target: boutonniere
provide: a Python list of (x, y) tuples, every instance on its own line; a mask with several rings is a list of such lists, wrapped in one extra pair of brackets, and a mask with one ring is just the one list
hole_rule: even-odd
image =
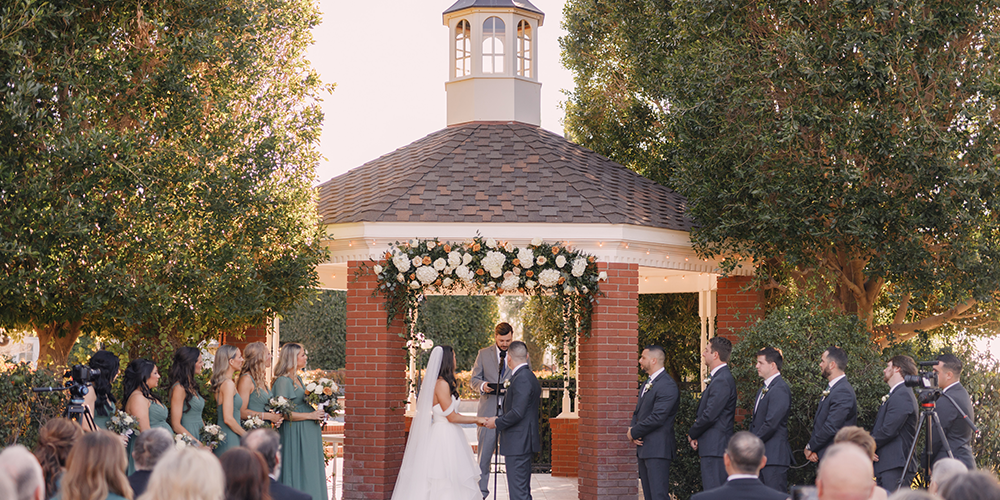
[(510, 388), (509, 387), (511, 382), (509, 379), (505, 381), (503, 385), (504, 389)]
[(825, 389), (827, 390), (822, 391), (821, 396), (821, 400), (826, 398), (830, 393), (831, 392), (830, 389)]
[(710, 384), (712, 380), (712, 377), (710, 376), (705, 378), (705, 384), (706, 386)]
[(647, 391), (651, 388), (653, 381), (651, 378), (650, 380), (648, 380), (644, 386), (642, 391), (645, 392)]
[(761, 392), (762, 396), (766, 394), (769, 390), (769, 388), (765, 386), (766, 387), (763, 387)]
[(881, 398), (881, 401), (883, 404), (889, 399), (890, 395), (888, 393)]

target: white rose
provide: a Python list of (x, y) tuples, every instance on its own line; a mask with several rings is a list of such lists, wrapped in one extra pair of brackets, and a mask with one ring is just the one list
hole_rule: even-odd
[(322, 386), (318, 386), (320, 387), (316, 387), (313, 392), (318, 395), (323, 395), (324, 389)]
[(325, 385), (332, 383), (332, 380), (327, 378), (321, 378), (318, 382), (322, 384)]
[(517, 267), (512, 268), (512, 272), (515, 276), (519, 276), (521, 272), (521, 268)]
[(282, 396), (279, 396), (278, 400), (279, 404), (283, 404), (287, 403), (288, 400)]
[(444, 270), (447, 265), (447, 262), (442, 258), (437, 258), (433, 263), (433, 267), (438, 271)]
[(513, 246), (510, 242), (506, 242), (503, 246), (504, 250), (505, 250), (508, 252), (513, 252), (514, 248)]
[(420, 288), (420, 284), (418, 281), (414, 280), (409, 285), (411, 289), (418, 289)]
[(455, 273), (458, 277), (465, 281), (471, 281), (473, 278), (473, 273), (466, 265), (461, 265), (456, 268)]
[(561, 268), (564, 267), (567, 261), (564, 255), (558, 255), (555, 260), (557, 267)]
[(586, 269), (587, 265), (587, 261), (584, 257), (579, 257), (573, 260), (571, 274), (576, 277), (581, 277), (584, 273)]
[(531, 268), (534, 264), (534, 258), (533, 251), (528, 248), (522, 248), (518, 250), (517, 257), (520, 263), (520, 265), (526, 268)]
[(427, 244), (427, 248), (430, 250), (436, 247), (436, 242), (432, 241), (428, 241)]
[(397, 280), (401, 283), (405, 282), (405, 278), (404, 274), (400, 273), (397, 276)]
[(533, 280), (527, 280), (525, 283), (525, 288), (529, 289), (529, 290), (534, 288), (536, 284)]
[(536, 264), (540, 266), (545, 265), (547, 261), (546, 257), (542, 256), (538, 256), (536, 260)]
[(381, 274), (383, 271), (383, 267), (380, 265), (376, 264), (374, 267), (374, 272), (377, 274)]
[(437, 279), (439, 274), (437, 270), (433, 267), (429, 266), (421, 266), (416, 271), (416, 275), (419, 281), (425, 285), (431, 284)]
[(473, 259), (473, 256), (469, 253), (465, 253), (462, 257), (462, 265), (468, 266), (469, 262), (470, 264)]
[(557, 284), (560, 277), (559, 271), (552, 269), (547, 269), (542, 271), (539, 275), (538, 280), (539, 284), (545, 287), (551, 287)]
[(452, 285), (454, 282), (455, 281), (450, 278), (445, 278), (442, 283), (442, 284), (444, 287), (448, 287)]
[(491, 238), (487, 239), (485, 243), (488, 248), (496, 248), (497, 246), (497, 241)]
[(461, 254), (457, 251), (453, 251), (448, 254), (448, 262), (449, 266), (453, 268), (457, 267), (463, 263)]
[(608, 279), (607, 274), (605, 271), (601, 271), (598, 277), (599, 281), (605, 281)]
[(543, 243), (543, 239), (539, 237), (536, 237), (531, 240), (531, 244), (535, 246), (538, 246), (542, 244)]
[(331, 388), (332, 388), (334, 392), (339, 392), (339, 387), (335, 382), (331, 382)]
[(587, 292), (588, 294), (589, 290), (586, 286), (582, 286), (581, 289), (582, 293), (586, 294)]
[(501, 288), (508, 291), (517, 290), (519, 283), (519, 277), (512, 275), (504, 280), (501, 285)]
[(317, 385), (317, 384), (310, 382), (305, 387), (306, 391), (311, 392), (312, 392), (316, 389)]
[(426, 350), (432, 349), (434, 347), (434, 343), (432, 339), (427, 339), (422, 342), (421, 343), (421, 349)]
[(406, 255), (397, 255), (399, 256), (393, 257), (392, 262), (401, 273), (407, 272), (410, 268), (410, 261)]
[(412, 258), (411, 262), (414, 268), (415, 267), (420, 267), (422, 264), (422, 259), (420, 256), (416, 256)]
[(496, 278), (497, 278), (501, 277), (503, 273), (501, 269), (494, 269), (490, 271), (490, 273), (491, 277)]

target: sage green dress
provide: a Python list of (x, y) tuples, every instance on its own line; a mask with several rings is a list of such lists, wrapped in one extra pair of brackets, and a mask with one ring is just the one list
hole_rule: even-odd
[[(148, 413), (148, 417), (150, 428), (161, 428), (165, 430), (173, 437), (174, 433), (168, 421), (169, 417), (169, 413), (165, 405), (155, 401), (150, 401)], [(135, 470), (132, 454), (134, 443), (139, 433), (134, 433), (130, 438), (127, 447), (128, 462), (127, 475), (131, 475)]]
[[(219, 457), (226, 451), (232, 448), (240, 447), (240, 436), (227, 425), (224, 420), (223, 405), (220, 403), (217, 407), (217, 423), (221, 428), (221, 433), (226, 436), (225, 440), (221, 442), (214, 452)], [(232, 414), (238, 424), (236, 425), (241, 425), (241, 418), (240, 410), (242, 406), (242, 398), (237, 391), (234, 390)]]
[(97, 415), (96, 408), (94, 414), (92, 416), (93, 420), (96, 427), (101, 429), (108, 430), (107, 423), (111, 417), (115, 414), (116, 410), (115, 406), (108, 402), (105, 408), (107, 415), (103, 416)]
[(195, 393), (188, 402), (189, 409), (182, 412), (181, 421), (181, 426), (185, 428), (196, 440), (199, 439), (200, 433), (205, 424), (202, 417), (205, 404), (205, 400), (199, 394)]
[[(311, 495), (314, 500), (328, 500), (328, 496), (321, 426), (317, 420), (293, 421), (285, 420), (278, 429), (281, 438), (282, 450), (282, 469), (280, 482)], [(297, 377), (299, 385), (295, 385), (290, 377), (282, 376), (275, 380), (272, 390), (272, 397), (282, 396), (296, 404), (295, 412), (306, 413), (316, 411), (313, 407), (305, 402), (305, 392), (301, 379)]]
[(247, 375), (253, 383), (255, 389), (249, 394), (248, 409), (250, 411), (262, 413), (266, 412), (265, 407), (272, 396), (270, 391), (265, 387), (258, 386), (255, 380), (249, 375)]

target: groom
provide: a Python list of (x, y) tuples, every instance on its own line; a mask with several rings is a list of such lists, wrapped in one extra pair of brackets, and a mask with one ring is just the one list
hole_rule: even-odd
[(511, 500), (532, 500), (530, 484), (532, 456), (541, 449), (538, 419), (541, 390), (540, 385), (528, 365), (528, 352), (525, 343), (518, 341), (511, 343), (508, 349), (507, 362), (511, 374), (507, 391), (502, 404), (503, 416), (488, 418), (485, 426), (499, 430), (500, 453), (505, 457), (509, 496)]

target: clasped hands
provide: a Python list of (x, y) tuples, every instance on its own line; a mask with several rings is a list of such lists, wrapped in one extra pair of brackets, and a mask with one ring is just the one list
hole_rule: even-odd
[(495, 420), (496, 422), (497, 417), (477, 417), (477, 425), (491, 429), (496, 429)]

